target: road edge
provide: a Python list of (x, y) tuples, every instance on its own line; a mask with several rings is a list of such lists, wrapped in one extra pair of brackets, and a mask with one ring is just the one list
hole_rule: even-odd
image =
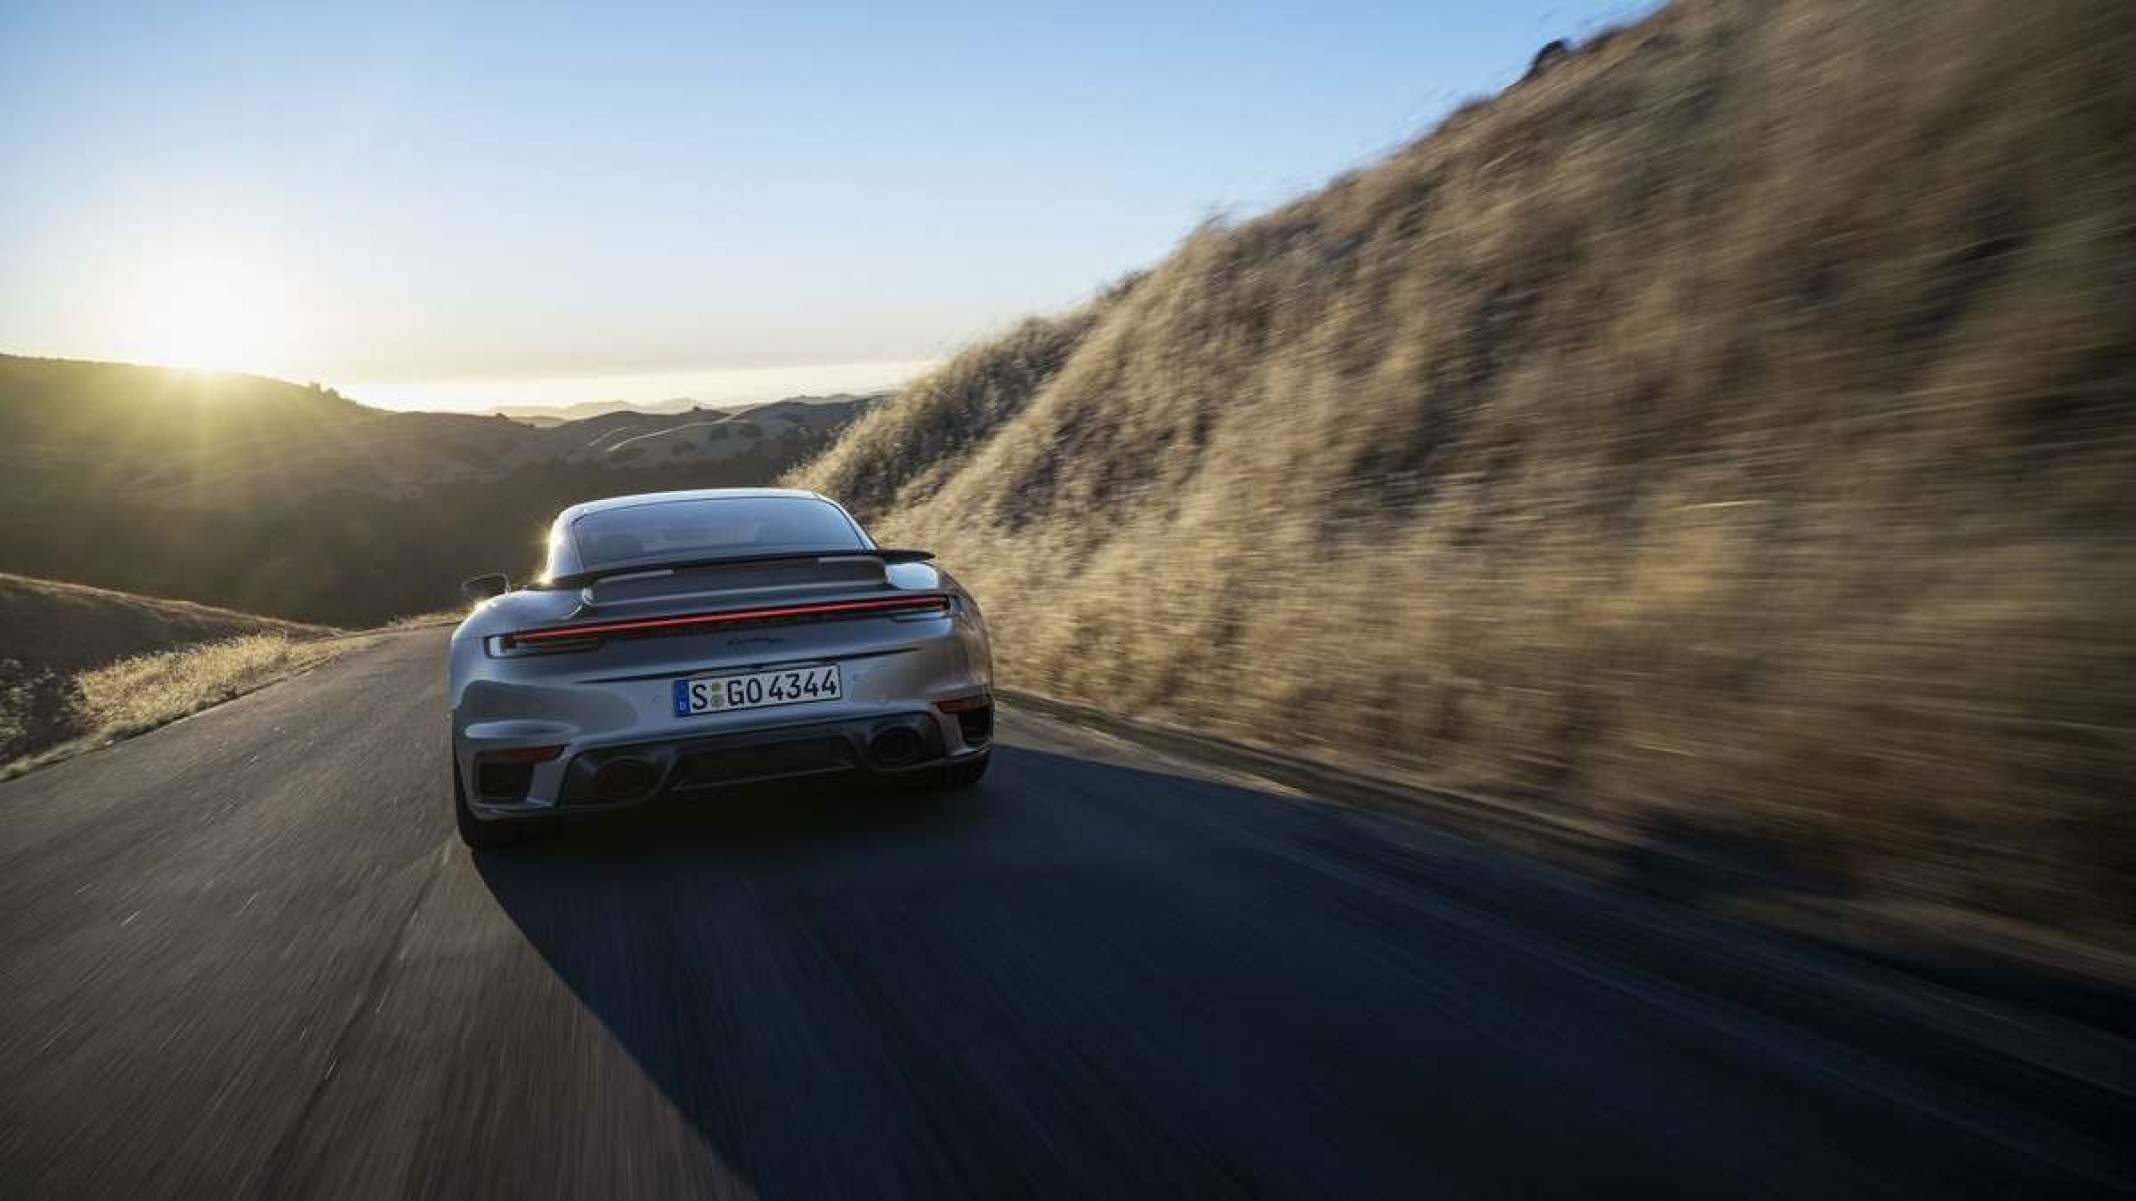
[[(2026, 923), (1954, 908), (1880, 906), (1838, 897), (1776, 873), (1671, 846), (1641, 844), (1601, 825), (1550, 814), (1508, 799), (1424, 786), (1233, 740), (1125, 716), (1034, 692), (997, 686), (995, 692), (1009, 707), (1094, 730), (1152, 750), (1269, 782), (1313, 801), (1429, 822), (1434, 828), (1570, 870), (1604, 887), (1670, 902), (1829, 952), (1896, 970), (1954, 991), (2055, 1014), (2122, 1037), (2136, 1037), (2136, 946), (2105, 943)], [(1622, 869), (1628, 851), (1667, 862), (1683, 879), (1732, 883), (1751, 903), (1701, 903), (1707, 892), (1642, 886)]]
[(391, 631), (365, 631), (332, 634), (308, 641), (307, 645), (342, 644), (320, 657), (226, 693), (221, 693), (195, 707), (160, 720), (130, 723), (99, 730), (0, 764), (0, 783), (6, 783), (32, 773), (113, 746), (142, 735), (171, 726), (283, 682), (306, 675), (370, 644), (376, 638)]

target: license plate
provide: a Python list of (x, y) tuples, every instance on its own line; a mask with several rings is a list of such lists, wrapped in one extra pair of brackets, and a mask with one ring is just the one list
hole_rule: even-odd
[(835, 664), (815, 667), (678, 680), (673, 683), (674, 713), (678, 717), (839, 699), (842, 694), (839, 668)]

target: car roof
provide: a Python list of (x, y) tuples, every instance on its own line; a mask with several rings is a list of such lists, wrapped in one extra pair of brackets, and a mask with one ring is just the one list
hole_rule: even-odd
[(758, 488), (714, 488), (681, 490), (625, 495), (599, 499), (572, 505), (557, 515), (556, 522), (561, 527), (593, 513), (675, 501), (732, 499), (758, 499), (781, 498), (808, 499), (836, 504), (820, 494), (806, 489)]

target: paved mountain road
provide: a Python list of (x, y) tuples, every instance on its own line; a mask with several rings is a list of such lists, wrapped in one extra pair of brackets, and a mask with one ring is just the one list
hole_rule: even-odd
[(447, 808), (440, 630), (392, 636), (313, 672), (143, 737), (0, 785), (0, 1197), (1433, 1196), (2078, 1196), (2128, 1184), (2132, 1059), (2127, 1042), (1834, 963), (1657, 903), (1611, 894), (1411, 823), (1314, 804), (1061, 724), (1011, 712), (985, 786), (949, 800), (785, 790), (624, 819), (528, 848), (473, 857), (454, 840)]

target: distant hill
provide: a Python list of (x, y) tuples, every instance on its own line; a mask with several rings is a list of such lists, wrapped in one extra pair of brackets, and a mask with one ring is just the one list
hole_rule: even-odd
[(778, 445), (824, 444), (827, 438), (892, 395), (885, 393), (861, 396), (801, 397), (727, 410), (698, 409), (670, 420), (634, 422), (622, 418), (606, 424), (592, 443), (610, 455), (639, 455), (654, 459), (686, 457), (716, 461), (744, 454), (768, 439)]
[(851, 410), (867, 408), (893, 394), (888, 391), (868, 394), (836, 394), (829, 396), (798, 396), (764, 404), (732, 406), (710, 406), (685, 398), (649, 402), (593, 401), (554, 406), (532, 405), (503, 405), (490, 408), (490, 413), (509, 417), (527, 424), (543, 427), (620, 414), (667, 415), (693, 414), (714, 416), (777, 406), (803, 406), (820, 411), (822, 415), (842, 414), (842, 420), (851, 420)]
[(866, 397), (672, 414), (621, 412), (539, 428), (499, 416), (383, 412), (355, 403), (330, 389), (238, 374), (0, 355), (0, 570), (188, 599), (294, 619), (358, 626), (453, 603), (459, 578), (489, 569), (524, 574), (534, 566), (541, 526), (558, 508), (589, 497), (662, 488), (760, 485), (822, 449), (836, 430), (874, 402)]
[(675, 414), (689, 412), (700, 407), (698, 402), (685, 398), (652, 402), (598, 401), (579, 402), (565, 405), (501, 405), (492, 407), (489, 412), (538, 426), (554, 425), (617, 413)]
[(874, 412), (793, 481), (856, 502), (883, 538), (937, 550), (983, 601), (1008, 680), (1091, 704), (1509, 798), (1660, 845), (1625, 870), (1718, 854), (1840, 894), (1897, 895), (2050, 919), (2136, 923), (2136, 81), (2136, 5), (2056, 0), (2018, 6), (1939, 0), (1696, 0), (1538, 62), (1528, 78), (1382, 161), (1255, 220), (1207, 225), (1151, 272), (1083, 309), (969, 349)]
[(331, 633), (326, 627), (282, 621), (236, 611), (61, 582), (0, 573), (0, 658), (69, 673), (104, 665), (123, 658), (248, 634), (277, 633), (306, 637)]

